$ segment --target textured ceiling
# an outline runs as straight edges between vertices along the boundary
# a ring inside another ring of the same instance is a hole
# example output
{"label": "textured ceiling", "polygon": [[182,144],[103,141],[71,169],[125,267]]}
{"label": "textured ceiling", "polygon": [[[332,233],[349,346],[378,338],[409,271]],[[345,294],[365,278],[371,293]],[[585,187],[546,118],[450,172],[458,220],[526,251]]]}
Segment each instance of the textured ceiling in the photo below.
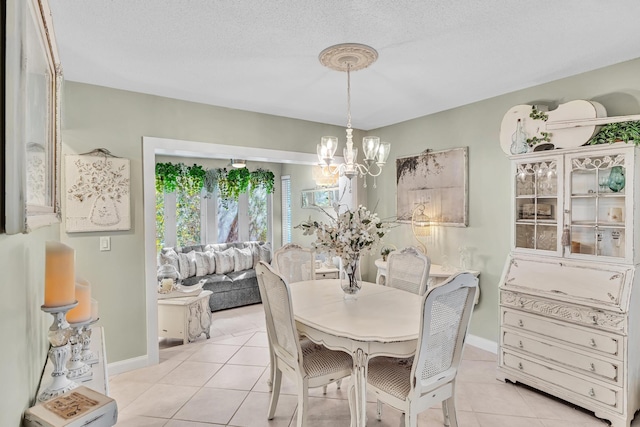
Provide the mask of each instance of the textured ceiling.
{"label": "textured ceiling", "polygon": [[322,67],[317,54],[330,45],[347,42],[367,44],[378,50],[379,60],[370,67],[352,74],[352,111],[354,128],[369,130],[635,58],[640,57],[640,0],[544,0],[530,1],[496,0],[169,0],[49,0],[65,77],[69,80],[216,105],[345,126],[346,122],[346,74]]}

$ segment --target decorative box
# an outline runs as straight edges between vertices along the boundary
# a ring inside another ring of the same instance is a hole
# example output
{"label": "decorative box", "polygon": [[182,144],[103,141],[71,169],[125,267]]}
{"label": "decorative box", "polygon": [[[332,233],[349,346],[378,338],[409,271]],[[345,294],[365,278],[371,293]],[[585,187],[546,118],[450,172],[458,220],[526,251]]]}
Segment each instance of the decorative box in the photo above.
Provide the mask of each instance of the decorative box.
{"label": "decorative box", "polygon": [[84,386],[80,386],[59,396],[31,407],[25,412],[24,423],[26,427],[109,427],[116,425],[117,420],[117,405],[115,400]]}

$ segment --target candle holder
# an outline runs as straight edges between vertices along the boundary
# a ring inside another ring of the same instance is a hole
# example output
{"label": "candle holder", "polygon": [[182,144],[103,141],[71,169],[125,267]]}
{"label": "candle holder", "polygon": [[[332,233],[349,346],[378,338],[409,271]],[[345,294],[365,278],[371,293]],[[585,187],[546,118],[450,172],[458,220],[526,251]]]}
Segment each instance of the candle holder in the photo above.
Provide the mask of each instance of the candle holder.
{"label": "candle holder", "polygon": [[39,394],[38,401],[42,402],[58,396],[77,387],[78,384],[68,379],[66,375],[67,373],[66,364],[70,351],[68,344],[71,332],[69,324],[66,320],[66,313],[79,303],[75,302],[68,305],[55,307],[41,306],[41,310],[52,315],[54,319],[48,333],[48,339],[51,345],[48,355],[53,365],[53,371],[51,375],[53,379],[52,383]]}
{"label": "candle holder", "polygon": [[92,325],[96,323],[99,319],[93,319],[83,328],[82,337],[82,348],[81,357],[83,362],[89,365],[97,364],[98,360],[98,356],[90,349],[92,330]]}
{"label": "candle holder", "polygon": [[71,359],[69,360],[68,367],[67,378],[71,380],[81,380],[90,378],[92,375],[91,367],[82,360],[82,357],[84,328],[88,326],[91,322],[91,320],[71,323],[70,324],[72,332],[69,339],[71,347]]}

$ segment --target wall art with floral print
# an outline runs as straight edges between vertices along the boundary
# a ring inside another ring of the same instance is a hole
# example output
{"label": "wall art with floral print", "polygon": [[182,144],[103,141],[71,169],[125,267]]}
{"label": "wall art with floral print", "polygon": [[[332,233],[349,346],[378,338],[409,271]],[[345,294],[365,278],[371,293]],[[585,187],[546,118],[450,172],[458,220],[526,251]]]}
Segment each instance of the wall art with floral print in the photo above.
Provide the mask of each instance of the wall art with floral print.
{"label": "wall art with floral print", "polygon": [[65,155],[65,195],[66,203],[65,216],[66,232],[83,232],[125,230],[131,229],[130,204],[130,160],[116,157],[97,149],[89,155]]}

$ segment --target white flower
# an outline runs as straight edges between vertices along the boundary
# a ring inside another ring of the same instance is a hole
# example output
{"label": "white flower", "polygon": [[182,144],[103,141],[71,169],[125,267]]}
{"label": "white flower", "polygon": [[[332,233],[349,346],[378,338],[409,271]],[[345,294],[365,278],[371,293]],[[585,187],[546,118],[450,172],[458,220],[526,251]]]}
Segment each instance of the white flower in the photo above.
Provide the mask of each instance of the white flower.
{"label": "white flower", "polygon": [[315,221],[310,219],[295,227],[302,229],[304,235],[316,234],[316,241],[312,244],[317,250],[328,252],[330,256],[339,256],[345,265],[357,260],[363,254],[370,253],[389,229],[388,224],[381,221],[375,213],[371,213],[366,207],[360,205],[355,211],[347,210],[341,214],[329,224]]}

